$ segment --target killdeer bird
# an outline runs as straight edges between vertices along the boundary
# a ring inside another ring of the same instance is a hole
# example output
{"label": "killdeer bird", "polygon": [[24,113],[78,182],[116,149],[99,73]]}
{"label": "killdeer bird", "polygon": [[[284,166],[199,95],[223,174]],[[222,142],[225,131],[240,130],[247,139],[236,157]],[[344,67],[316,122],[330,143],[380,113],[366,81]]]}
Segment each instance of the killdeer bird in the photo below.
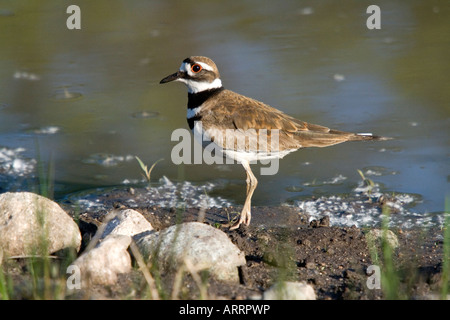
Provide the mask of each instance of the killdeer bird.
{"label": "killdeer bird", "polygon": [[[207,136],[211,142],[216,144],[224,155],[242,164],[247,174],[247,188],[246,199],[238,222],[233,225],[230,229],[237,229],[242,223],[249,225],[251,218],[251,199],[258,182],[250,167],[250,162],[255,160],[280,159],[289,153],[305,147],[325,147],[348,141],[375,140],[386,140],[390,138],[377,136],[367,133],[353,133],[335,130],[322,126],[308,123],[294,118],[268,105],[226,89],[222,85],[217,65],[211,59],[201,56],[192,56],[183,60],[179,70],[161,80],[160,84],[176,81],[184,83],[188,90],[187,119],[190,128],[194,133],[200,129],[202,136]],[[277,143],[260,143],[260,138],[264,135]]]}

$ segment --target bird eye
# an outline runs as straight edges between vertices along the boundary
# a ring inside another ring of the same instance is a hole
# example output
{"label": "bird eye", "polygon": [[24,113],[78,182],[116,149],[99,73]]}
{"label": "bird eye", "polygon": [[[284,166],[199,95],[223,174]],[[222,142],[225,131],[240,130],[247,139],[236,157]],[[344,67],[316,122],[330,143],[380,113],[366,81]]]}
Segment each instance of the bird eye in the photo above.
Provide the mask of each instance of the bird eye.
{"label": "bird eye", "polygon": [[191,70],[195,73],[197,73],[201,71],[202,69],[201,65],[197,64],[193,64],[195,65],[192,65]]}

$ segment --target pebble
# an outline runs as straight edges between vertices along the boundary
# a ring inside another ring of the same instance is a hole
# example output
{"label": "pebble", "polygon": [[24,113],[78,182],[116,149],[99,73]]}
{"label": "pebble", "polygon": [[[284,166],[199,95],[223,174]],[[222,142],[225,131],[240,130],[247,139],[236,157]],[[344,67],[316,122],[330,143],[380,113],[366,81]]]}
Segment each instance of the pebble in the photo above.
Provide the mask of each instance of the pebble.
{"label": "pebble", "polygon": [[307,284],[304,282],[281,282],[274,285],[263,293],[263,300],[316,300],[316,295],[314,290],[312,286]]}

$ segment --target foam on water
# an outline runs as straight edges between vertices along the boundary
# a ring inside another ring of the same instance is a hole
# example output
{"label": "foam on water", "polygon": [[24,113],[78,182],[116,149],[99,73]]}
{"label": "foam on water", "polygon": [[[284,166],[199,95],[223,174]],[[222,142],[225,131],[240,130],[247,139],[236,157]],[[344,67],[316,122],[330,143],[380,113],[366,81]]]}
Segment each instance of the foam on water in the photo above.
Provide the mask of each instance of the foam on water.
{"label": "foam on water", "polygon": [[17,148],[13,149],[5,147],[0,147],[0,191],[8,191],[12,189],[16,190],[20,190],[22,188],[23,180],[30,177],[30,178],[34,176],[36,165],[36,160],[27,158],[22,155],[25,150],[24,148]]}
{"label": "foam on water", "polygon": [[[121,197],[120,200],[114,199],[115,201],[119,201],[124,205],[131,208],[158,206],[165,208],[197,208],[226,207],[231,205],[231,202],[220,197],[212,197],[207,194],[217,186],[212,183],[203,184],[198,186],[186,181],[174,183],[164,176],[159,181],[159,185],[154,187],[136,189],[132,196]],[[111,200],[107,196],[113,192],[111,190],[103,189],[97,189],[97,190],[69,195],[64,202],[83,211],[104,210],[109,210],[112,205]]]}
{"label": "foam on water", "polygon": [[323,196],[314,200],[295,201],[294,205],[310,216],[310,220],[319,219],[325,216],[329,216],[330,220],[330,225],[335,226],[380,227],[383,219],[383,206],[387,206],[390,212],[389,223],[389,227],[394,227],[407,228],[429,226],[437,226],[442,225],[444,219],[443,215],[428,213],[419,213],[409,209],[416,203],[421,201],[420,195],[411,194],[385,194],[381,193],[377,184],[369,186],[362,182],[353,190],[353,193],[343,196]]}
{"label": "foam on water", "polygon": [[34,171],[36,164],[36,159],[27,159],[22,156],[22,154],[25,150],[24,148],[20,148],[12,149],[4,147],[0,147],[0,174],[8,175],[12,175],[23,176],[30,175]]}
{"label": "foam on water", "polygon": [[207,194],[215,188],[214,184],[209,182],[198,186],[187,181],[175,183],[173,183],[165,176],[160,179],[160,186],[147,189],[147,193],[140,194],[138,200],[144,201],[149,205],[157,205],[163,207],[202,207],[206,208],[213,207],[226,207],[231,205],[230,202],[220,197],[212,197]]}

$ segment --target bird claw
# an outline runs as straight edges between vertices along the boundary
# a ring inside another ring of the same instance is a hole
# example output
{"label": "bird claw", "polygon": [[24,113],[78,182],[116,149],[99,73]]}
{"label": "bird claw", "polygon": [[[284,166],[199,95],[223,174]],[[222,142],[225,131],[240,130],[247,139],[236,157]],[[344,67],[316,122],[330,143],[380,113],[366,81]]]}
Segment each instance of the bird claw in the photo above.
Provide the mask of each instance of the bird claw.
{"label": "bird claw", "polygon": [[240,215],[240,219],[235,224],[230,227],[230,230],[234,230],[239,228],[242,223],[243,223],[248,226],[250,223],[251,217],[251,213],[249,209],[244,208],[241,213]]}

